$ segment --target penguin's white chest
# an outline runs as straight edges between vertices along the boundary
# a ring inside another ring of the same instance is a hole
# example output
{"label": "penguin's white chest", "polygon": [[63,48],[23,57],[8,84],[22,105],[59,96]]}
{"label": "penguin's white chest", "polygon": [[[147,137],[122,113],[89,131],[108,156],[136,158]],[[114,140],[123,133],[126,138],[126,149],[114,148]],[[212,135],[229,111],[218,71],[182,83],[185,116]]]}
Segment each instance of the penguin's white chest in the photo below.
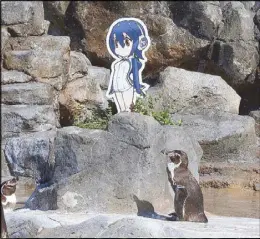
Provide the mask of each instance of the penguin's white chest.
{"label": "penguin's white chest", "polygon": [[6,201],[4,203],[2,200],[2,203],[5,207],[8,203],[12,204],[16,204],[16,196],[17,195],[13,194],[9,196],[4,196],[6,197]]}

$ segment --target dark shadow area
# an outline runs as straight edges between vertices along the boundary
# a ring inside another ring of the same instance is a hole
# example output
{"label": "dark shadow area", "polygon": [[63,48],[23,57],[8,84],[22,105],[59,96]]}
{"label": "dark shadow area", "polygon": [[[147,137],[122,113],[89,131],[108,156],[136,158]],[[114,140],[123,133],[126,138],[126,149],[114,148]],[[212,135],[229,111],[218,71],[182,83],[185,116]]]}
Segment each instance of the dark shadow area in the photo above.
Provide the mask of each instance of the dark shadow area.
{"label": "dark shadow area", "polygon": [[250,111],[259,110],[260,108],[260,84],[254,84],[246,86],[245,85],[238,88],[237,93],[240,95],[241,99],[239,110],[239,115],[248,115]]}
{"label": "dark shadow area", "polygon": [[138,211],[137,214],[139,216],[155,219],[171,221],[176,221],[177,219],[176,215],[173,213],[169,214],[169,216],[161,215],[155,212],[154,209],[153,205],[149,202],[144,200],[139,200],[137,196],[135,195],[133,195],[133,199],[135,202],[137,206]]}
{"label": "dark shadow area", "polygon": [[73,124],[73,117],[68,109],[63,105],[59,104],[60,112],[60,123],[61,127],[72,126]]}

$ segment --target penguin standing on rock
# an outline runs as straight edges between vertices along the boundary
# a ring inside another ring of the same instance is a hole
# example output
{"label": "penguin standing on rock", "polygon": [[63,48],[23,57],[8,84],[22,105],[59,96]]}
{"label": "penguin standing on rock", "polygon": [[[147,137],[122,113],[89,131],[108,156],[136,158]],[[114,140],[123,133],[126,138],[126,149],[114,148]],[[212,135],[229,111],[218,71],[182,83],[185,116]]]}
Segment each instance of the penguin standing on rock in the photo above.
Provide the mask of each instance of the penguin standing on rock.
{"label": "penguin standing on rock", "polygon": [[4,215],[4,208],[7,209],[14,208],[16,204],[16,194],[15,196],[17,181],[19,180],[18,177],[16,177],[9,180],[7,180],[1,183],[1,238],[8,238],[8,235],[6,223]]}
{"label": "penguin standing on rock", "polygon": [[171,162],[167,166],[168,179],[174,191],[175,195],[174,199],[175,213],[179,220],[186,221],[206,223],[209,222],[204,212],[203,194],[199,185],[197,181],[190,172],[188,168],[188,157],[186,153],[180,150],[174,150],[172,151],[162,152],[168,156]]}

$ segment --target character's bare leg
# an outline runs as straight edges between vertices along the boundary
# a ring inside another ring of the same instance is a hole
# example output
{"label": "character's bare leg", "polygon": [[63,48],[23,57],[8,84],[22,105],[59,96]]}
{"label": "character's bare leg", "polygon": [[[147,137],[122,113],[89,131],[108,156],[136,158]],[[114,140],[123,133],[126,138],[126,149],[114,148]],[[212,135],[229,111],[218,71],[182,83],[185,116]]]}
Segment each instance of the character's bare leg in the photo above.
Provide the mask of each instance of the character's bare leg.
{"label": "character's bare leg", "polygon": [[117,107],[118,113],[123,112],[121,111],[125,111],[125,106],[123,97],[121,92],[117,92],[116,94],[115,92],[115,98],[114,96],[115,103]]}
{"label": "character's bare leg", "polygon": [[130,112],[131,112],[131,105],[133,102],[133,88],[130,88],[129,90],[122,92],[122,96],[124,104],[125,111]]}

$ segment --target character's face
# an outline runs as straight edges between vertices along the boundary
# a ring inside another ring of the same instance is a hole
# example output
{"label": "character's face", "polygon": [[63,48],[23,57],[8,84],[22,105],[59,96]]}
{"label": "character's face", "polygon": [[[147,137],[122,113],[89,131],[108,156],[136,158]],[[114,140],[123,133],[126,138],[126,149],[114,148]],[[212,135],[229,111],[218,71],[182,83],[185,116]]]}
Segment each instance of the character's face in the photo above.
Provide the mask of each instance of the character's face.
{"label": "character's face", "polygon": [[125,33],[123,31],[124,43],[124,47],[121,46],[119,42],[120,41],[117,41],[115,33],[114,36],[115,52],[119,57],[129,57],[133,46],[133,40],[131,40],[129,36]]}

